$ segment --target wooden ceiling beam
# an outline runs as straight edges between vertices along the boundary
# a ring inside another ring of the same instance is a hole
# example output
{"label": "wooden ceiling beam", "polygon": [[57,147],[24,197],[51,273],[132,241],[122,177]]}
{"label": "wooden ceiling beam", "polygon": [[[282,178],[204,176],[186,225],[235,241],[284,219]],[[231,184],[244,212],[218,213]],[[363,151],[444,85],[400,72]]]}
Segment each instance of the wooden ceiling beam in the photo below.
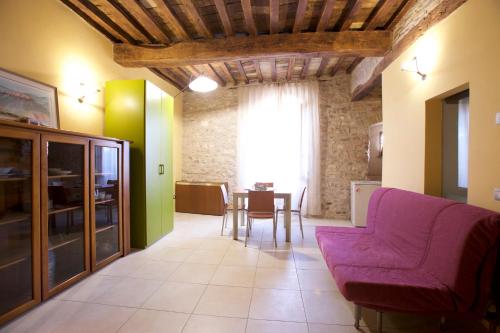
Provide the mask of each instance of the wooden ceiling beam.
{"label": "wooden ceiling beam", "polygon": [[242,61],[236,61],[237,67],[240,74],[242,78],[246,85],[247,83],[248,85],[249,81],[243,66],[241,62]]}
{"label": "wooden ceiling beam", "polygon": [[219,67],[220,69],[223,73],[226,79],[226,82],[230,82],[231,81],[234,85],[237,82],[228,66],[225,62],[221,62]]}
{"label": "wooden ceiling beam", "polygon": [[[384,28],[389,30],[394,28],[394,27],[400,20],[410,9],[414,7],[417,2],[417,0],[403,0],[403,1],[390,19],[389,19]],[[446,1],[449,2],[458,2],[456,1]]]}
{"label": "wooden ceiling beam", "polygon": [[347,74],[351,74],[356,67],[363,59],[364,58],[355,58],[349,66],[347,67],[346,72]]}
{"label": "wooden ceiling beam", "polygon": [[311,58],[305,58],[304,60],[304,64],[302,69],[300,77],[301,79],[305,79],[307,76],[307,75],[309,68],[311,60]]}
{"label": "wooden ceiling beam", "polygon": [[154,9],[159,16],[172,31],[175,35],[181,37],[178,39],[184,40],[188,40],[192,38],[188,33],[184,27],[174,14],[172,10],[167,6],[164,0],[156,0],[156,6]]}
{"label": "wooden ceiling beam", "polygon": [[272,82],[276,82],[277,80],[277,71],[276,62],[276,58],[272,58],[271,61],[271,76]]}
{"label": "wooden ceiling beam", "polygon": [[241,0],[242,10],[243,8],[243,13],[246,25],[247,31],[250,36],[255,36],[258,34],[253,15],[253,12],[251,4],[251,0]]}
{"label": "wooden ceiling beam", "polygon": [[287,72],[287,81],[292,81],[293,70],[295,65],[295,58],[290,58],[289,60]]}
{"label": "wooden ceiling beam", "polygon": [[206,38],[211,38],[214,36],[209,29],[200,15],[197,9],[192,0],[179,0],[179,2],[183,7],[188,18],[191,22],[200,35]]}
{"label": "wooden ceiling beam", "polygon": [[391,8],[393,2],[389,0],[380,0],[376,7],[375,7],[370,15],[364,23],[361,30],[374,30],[384,22],[388,20]]}
{"label": "wooden ceiling beam", "polygon": [[84,0],[84,3],[89,2],[93,5],[98,9],[118,26],[129,34],[133,38],[134,42],[146,43],[150,42],[154,42],[134,25],[117,7],[106,0]]}
{"label": "wooden ceiling beam", "polygon": [[329,57],[322,57],[320,65],[316,73],[316,77],[318,77],[318,78],[322,76],[325,69],[328,64],[328,63],[330,59]]}
{"label": "wooden ceiling beam", "polygon": [[[96,8],[92,4],[88,3],[83,3],[78,0],[62,0],[63,3],[80,16],[87,22],[107,37],[114,42],[126,42],[124,41],[134,42],[133,38],[125,32],[110,20]],[[90,6],[94,7],[95,11],[89,8]]]}
{"label": "wooden ceiling beam", "polygon": [[215,5],[218,13],[218,15],[222,23],[224,31],[226,36],[233,36],[234,32],[232,26],[231,21],[227,12],[227,9],[224,0],[214,0]]}
{"label": "wooden ceiling beam", "polygon": [[207,63],[262,58],[308,56],[312,57],[325,55],[334,56],[343,56],[347,55],[363,57],[370,56],[383,56],[391,47],[391,33],[387,31],[370,31],[364,32],[352,31],[334,32],[262,35],[254,37],[230,37],[217,39],[185,41],[167,47],[114,44],[114,58],[117,63],[127,67],[171,67]]}
{"label": "wooden ceiling beam", "polygon": [[361,0],[350,0],[346,5],[345,12],[341,17],[341,18],[337,24],[339,28],[338,30],[342,31],[350,29],[351,26],[353,22],[355,16],[361,8],[362,2]]}
{"label": "wooden ceiling beam", "polygon": [[270,19],[270,34],[276,34],[280,32],[279,25],[279,0],[269,0],[270,8],[269,7]]}
{"label": "wooden ceiling beam", "polygon": [[254,60],[253,62],[257,75],[258,80],[261,84],[263,81],[263,77],[260,66],[260,62],[258,60]]}
{"label": "wooden ceiling beam", "polygon": [[324,0],[323,6],[321,10],[321,13],[320,18],[318,22],[316,30],[317,32],[321,32],[325,31],[328,25],[328,23],[332,15],[333,8],[335,3],[335,0]]}
{"label": "wooden ceiling beam", "polygon": [[147,31],[150,34],[159,42],[165,44],[169,44],[171,41],[169,37],[149,14],[147,9],[146,9],[138,2],[134,0],[118,0],[122,5]]}
{"label": "wooden ceiling beam", "polygon": [[304,18],[307,7],[308,0],[298,0],[297,9],[295,15],[294,25],[293,28],[293,33],[297,33],[301,32]]}
{"label": "wooden ceiling beam", "polygon": [[338,58],[337,62],[335,64],[332,69],[330,73],[330,76],[335,76],[340,69],[342,65],[343,61],[344,63],[344,58],[340,57],[342,58]]}
{"label": "wooden ceiling beam", "polygon": [[224,87],[226,86],[226,82],[224,78],[219,74],[211,64],[208,64],[204,66],[208,69],[207,70],[209,77],[216,81],[220,86]]}
{"label": "wooden ceiling beam", "polygon": [[152,72],[166,80],[177,88],[177,89],[182,91],[186,86],[185,82],[182,82],[182,79],[175,73],[170,69],[163,69],[149,68]]}

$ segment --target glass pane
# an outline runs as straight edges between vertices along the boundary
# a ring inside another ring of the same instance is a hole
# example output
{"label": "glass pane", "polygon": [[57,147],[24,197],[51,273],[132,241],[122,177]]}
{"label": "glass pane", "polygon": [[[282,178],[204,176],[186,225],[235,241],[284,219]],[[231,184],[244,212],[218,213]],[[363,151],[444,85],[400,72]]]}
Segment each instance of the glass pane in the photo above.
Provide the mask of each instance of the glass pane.
{"label": "glass pane", "polygon": [[96,262],[98,263],[103,260],[120,251],[119,242],[119,202],[118,198],[119,192],[118,161],[119,156],[117,148],[95,146],[95,218],[96,240]]}
{"label": "glass pane", "polygon": [[33,299],[32,288],[32,202],[32,141],[0,137],[0,315],[16,307]]}
{"label": "glass pane", "polygon": [[49,290],[85,270],[84,227],[85,218],[84,213],[84,149],[83,145],[50,142],[48,148],[48,240],[49,244],[48,259],[48,278]]}

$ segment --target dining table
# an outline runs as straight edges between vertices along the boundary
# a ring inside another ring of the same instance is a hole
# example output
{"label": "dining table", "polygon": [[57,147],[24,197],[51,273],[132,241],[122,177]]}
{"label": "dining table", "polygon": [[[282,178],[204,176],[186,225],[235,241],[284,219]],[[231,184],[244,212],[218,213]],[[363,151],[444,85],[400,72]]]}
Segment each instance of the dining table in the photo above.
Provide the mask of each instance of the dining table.
{"label": "dining table", "polygon": [[[274,199],[284,199],[284,215],[286,231],[286,242],[291,242],[291,192],[274,191]],[[233,192],[233,207],[243,207],[245,198],[248,198],[248,189],[238,189]],[[238,209],[233,209],[233,239],[238,241]],[[241,225],[244,225],[244,220],[243,211],[241,211]]]}

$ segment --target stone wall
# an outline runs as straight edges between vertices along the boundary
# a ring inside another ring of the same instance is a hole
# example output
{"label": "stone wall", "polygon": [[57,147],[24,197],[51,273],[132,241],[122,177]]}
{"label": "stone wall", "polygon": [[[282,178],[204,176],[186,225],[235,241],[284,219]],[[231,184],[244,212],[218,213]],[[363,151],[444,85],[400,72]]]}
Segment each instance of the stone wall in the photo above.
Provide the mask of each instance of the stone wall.
{"label": "stone wall", "polygon": [[[381,93],[380,89],[358,102],[351,102],[350,93],[350,76],[339,74],[329,81],[320,81],[320,95],[321,159],[322,194],[322,215],[331,218],[350,219],[350,180],[366,179],[367,167],[366,153],[368,138],[368,125],[381,121]],[[214,92],[207,94],[186,93],[184,97],[183,116],[183,143],[182,176],[184,180],[199,181],[228,181],[231,189],[237,184],[237,153],[236,149],[238,93],[237,89],[219,89]]]}

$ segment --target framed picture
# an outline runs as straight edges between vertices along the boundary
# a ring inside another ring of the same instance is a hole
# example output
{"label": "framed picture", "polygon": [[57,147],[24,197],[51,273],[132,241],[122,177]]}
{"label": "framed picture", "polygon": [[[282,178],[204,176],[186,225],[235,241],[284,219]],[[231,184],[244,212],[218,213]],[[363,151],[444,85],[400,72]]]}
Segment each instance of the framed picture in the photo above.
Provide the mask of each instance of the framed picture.
{"label": "framed picture", "polygon": [[0,68],[0,119],[4,119],[21,121],[53,128],[59,128],[59,121],[57,97],[57,88],[7,71]]}

